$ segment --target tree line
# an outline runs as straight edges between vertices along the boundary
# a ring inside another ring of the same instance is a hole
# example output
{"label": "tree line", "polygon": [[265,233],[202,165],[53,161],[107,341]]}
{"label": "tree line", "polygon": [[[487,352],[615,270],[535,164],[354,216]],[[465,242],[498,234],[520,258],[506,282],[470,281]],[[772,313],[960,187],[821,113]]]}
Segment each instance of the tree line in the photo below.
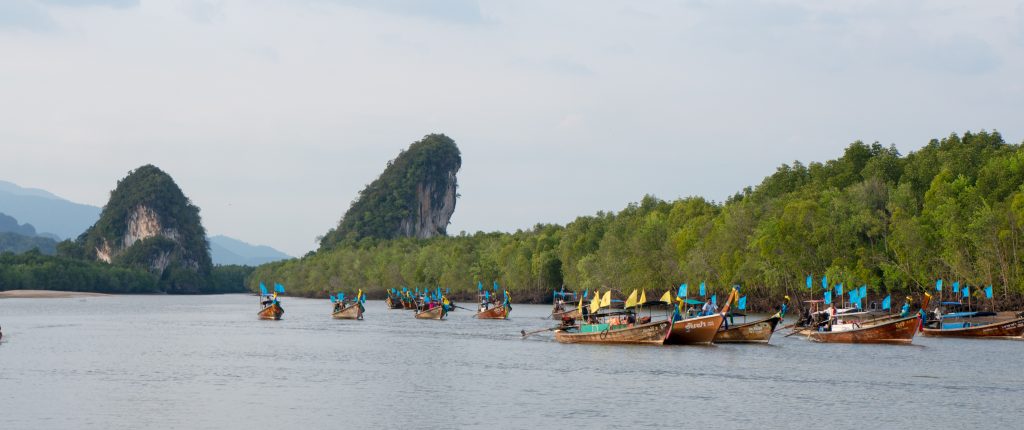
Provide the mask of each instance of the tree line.
{"label": "tree line", "polygon": [[755,307],[768,308],[786,294],[805,300],[822,289],[806,290],[805,279],[809,274],[849,286],[867,285],[872,295],[920,293],[929,290],[939,278],[977,286],[992,285],[1001,300],[1020,301],[1024,288],[1021,272],[1024,218],[1024,148],[1005,142],[999,133],[984,131],[931,140],[925,147],[903,156],[894,146],[853,142],[838,159],[822,162],[784,164],[755,187],[748,187],[720,203],[693,196],[668,202],[649,195],[618,212],[600,212],[592,216],[582,216],[565,226],[542,224],[512,233],[479,233],[429,239],[362,239],[295,259],[260,266],[247,281],[253,291],[260,281],[284,283],[294,295],[323,296],[328,292],[362,289],[380,297],[386,288],[444,287],[471,297],[479,281],[487,285],[494,281],[511,290],[517,300],[545,300],[554,289],[630,291],[636,287],[652,292],[705,282],[712,292],[725,293],[733,285],[740,285]]}

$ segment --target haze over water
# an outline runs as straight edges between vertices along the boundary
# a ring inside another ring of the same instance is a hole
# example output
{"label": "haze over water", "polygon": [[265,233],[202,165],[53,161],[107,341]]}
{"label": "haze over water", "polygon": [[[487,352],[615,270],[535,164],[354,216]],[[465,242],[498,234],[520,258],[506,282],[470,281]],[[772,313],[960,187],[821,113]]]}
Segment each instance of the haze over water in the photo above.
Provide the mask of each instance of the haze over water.
{"label": "haze over water", "polygon": [[0,299],[0,429],[99,429],[178,428],[203,429],[298,428],[650,428],[962,428],[966,427],[1019,428],[1024,390],[1024,342],[915,338],[913,346],[813,344],[798,336],[784,338],[780,331],[769,345],[723,345],[708,347],[676,347],[561,345],[546,333],[522,340],[519,331],[553,326],[547,305],[515,305],[509,321],[477,321],[463,309],[451,313],[446,321],[416,321],[408,311],[387,310],[381,301],[367,302],[366,321],[332,321],[329,301],[285,297],[284,321],[257,321],[257,298],[245,295],[216,296],[115,296],[60,299]]}

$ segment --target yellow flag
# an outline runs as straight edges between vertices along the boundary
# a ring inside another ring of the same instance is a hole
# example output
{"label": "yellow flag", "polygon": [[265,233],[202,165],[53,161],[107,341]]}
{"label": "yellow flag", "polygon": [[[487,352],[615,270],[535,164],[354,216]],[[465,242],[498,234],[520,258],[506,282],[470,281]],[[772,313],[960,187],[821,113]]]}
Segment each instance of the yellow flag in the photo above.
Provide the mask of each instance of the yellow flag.
{"label": "yellow flag", "polygon": [[611,303],[611,300],[610,291],[611,290],[607,291],[606,292],[601,300],[600,306],[603,307],[609,307]]}
{"label": "yellow flag", "polygon": [[578,312],[582,312],[583,308],[583,298],[581,295],[580,300],[577,309]]}
{"label": "yellow flag", "polygon": [[664,302],[671,305],[672,303],[671,293],[667,290],[660,299],[660,301]]}
{"label": "yellow flag", "polygon": [[631,308],[636,306],[637,304],[637,291],[634,289],[630,295],[628,297],[625,303],[625,308]]}
{"label": "yellow flag", "polygon": [[647,302],[646,295],[645,291],[642,291],[641,294],[639,301],[640,304],[645,303]]}
{"label": "yellow flag", "polygon": [[591,313],[596,313],[600,308],[600,302],[599,293],[595,293],[595,295],[591,301],[590,306],[589,308]]}

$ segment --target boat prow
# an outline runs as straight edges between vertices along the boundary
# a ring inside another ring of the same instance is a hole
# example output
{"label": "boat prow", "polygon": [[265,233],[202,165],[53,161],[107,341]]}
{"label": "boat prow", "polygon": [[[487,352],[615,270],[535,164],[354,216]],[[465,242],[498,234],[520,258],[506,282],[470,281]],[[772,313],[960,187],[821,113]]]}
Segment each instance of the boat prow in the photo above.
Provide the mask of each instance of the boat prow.
{"label": "boat prow", "polygon": [[425,310],[419,311],[415,314],[415,318],[420,319],[427,319],[440,320],[444,318],[446,314],[443,306],[437,306],[432,309]]}
{"label": "boat prow", "polygon": [[280,304],[276,302],[264,308],[258,312],[258,318],[264,320],[279,320],[282,318],[284,311]]}
{"label": "boat prow", "polygon": [[731,325],[729,328],[718,331],[714,337],[714,343],[768,343],[777,325],[781,321],[781,317],[776,315],[763,320],[735,325]]}
{"label": "boat prow", "polygon": [[664,344],[677,345],[707,345],[712,343],[715,339],[718,332],[724,321],[724,317],[719,314],[707,315],[709,316],[698,317],[676,321],[672,325],[671,331]]}

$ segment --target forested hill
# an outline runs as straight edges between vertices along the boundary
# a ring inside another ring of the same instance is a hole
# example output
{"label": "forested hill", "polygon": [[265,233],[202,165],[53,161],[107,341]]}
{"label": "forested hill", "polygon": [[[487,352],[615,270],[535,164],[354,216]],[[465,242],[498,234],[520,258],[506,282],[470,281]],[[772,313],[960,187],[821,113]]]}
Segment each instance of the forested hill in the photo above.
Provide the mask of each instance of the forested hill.
{"label": "forested hill", "polygon": [[550,297],[550,291],[564,284],[569,289],[613,288],[624,291],[645,287],[649,293],[705,281],[712,291],[724,292],[732,284],[741,284],[753,303],[772,303],[786,293],[806,298],[805,276],[827,274],[831,282],[868,286],[872,294],[919,292],[932,287],[937,277],[967,285],[994,285],[999,296],[1018,300],[1024,292],[1021,269],[1024,252],[1024,152],[1019,145],[1007,144],[997,132],[966,133],[932,141],[918,150],[902,156],[894,147],[854,142],[839,158],[822,163],[782,165],[757,186],[744,189],[721,204],[696,197],[664,202],[650,195],[618,212],[583,216],[565,226],[543,225],[513,233],[479,233],[469,236],[368,241],[321,252],[306,258],[261,266],[247,282],[251,289],[260,281],[285,283],[291,292],[320,296],[326,291],[365,289],[378,294],[386,288],[442,285],[456,291],[471,291],[478,282],[495,280],[514,291],[516,299]]}
{"label": "forested hill", "polygon": [[352,243],[365,238],[387,239],[401,237],[427,238],[445,235],[447,226],[455,208],[457,184],[456,175],[461,166],[461,157],[459,149],[453,140],[443,134],[431,134],[414,143],[388,163],[382,174],[365,188],[344,215],[337,227],[329,231],[321,240],[321,249],[333,248],[344,242]]}

